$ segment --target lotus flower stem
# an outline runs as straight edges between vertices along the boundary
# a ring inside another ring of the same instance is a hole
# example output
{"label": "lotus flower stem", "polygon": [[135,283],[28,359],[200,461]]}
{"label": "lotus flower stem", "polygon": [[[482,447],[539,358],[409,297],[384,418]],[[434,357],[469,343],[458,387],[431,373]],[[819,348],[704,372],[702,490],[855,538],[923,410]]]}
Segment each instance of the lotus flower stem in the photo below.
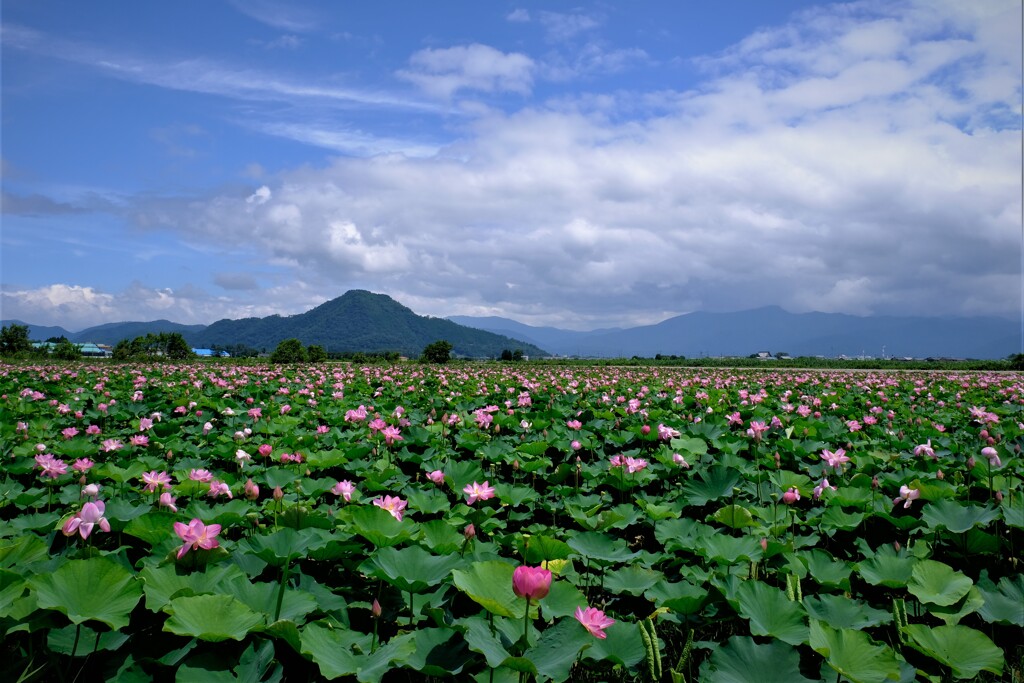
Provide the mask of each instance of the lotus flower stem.
{"label": "lotus flower stem", "polygon": [[275,610],[274,619],[275,622],[279,620],[282,608],[284,595],[290,570],[290,563],[287,559],[282,569],[282,573],[278,592]]}

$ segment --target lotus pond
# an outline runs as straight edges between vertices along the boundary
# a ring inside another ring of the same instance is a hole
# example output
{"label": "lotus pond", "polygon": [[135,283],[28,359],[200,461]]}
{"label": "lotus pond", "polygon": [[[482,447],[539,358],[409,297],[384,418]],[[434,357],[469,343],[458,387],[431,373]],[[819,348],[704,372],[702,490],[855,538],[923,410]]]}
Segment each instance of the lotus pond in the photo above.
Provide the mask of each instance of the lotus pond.
{"label": "lotus pond", "polygon": [[1024,464],[1024,376],[1016,374],[785,372],[557,367],[523,364],[268,367],[217,364],[0,366],[0,674],[3,680],[388,681],[447,679],[503,682],[529,680],[731,682],[1021,680],[1024,655]]}

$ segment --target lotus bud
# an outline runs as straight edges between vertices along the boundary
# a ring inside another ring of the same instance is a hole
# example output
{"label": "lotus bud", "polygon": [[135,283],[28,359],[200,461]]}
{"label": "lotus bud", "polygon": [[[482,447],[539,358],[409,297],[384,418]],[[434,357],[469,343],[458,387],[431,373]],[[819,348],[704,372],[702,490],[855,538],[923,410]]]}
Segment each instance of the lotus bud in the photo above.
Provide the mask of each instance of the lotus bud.
{"label": "lotus bud", "polygon": [[987,444],[990,446],[994,445],[996,442],[995,438],[990,436],[987,440]]}
{"label": "lotus bud", "polygon": [[879,482],[877,476],[873,476],[871,482],[872,488],[877,489],[879,486]]}
{"label": "lotus bud", "polygon": [[85,475],[84,474],[80,477],[79,481],[80,485],[85,485],[87,481],[87,479]]}
{"label": "lotus bud", "polygon": [[760,540],[760,544],[763,551],[766,551],[768,546],[768,542],[767,538],[763,538]]}
{"label": "lotus bud", "polygon": [[380,604],[378,600],[374,598],[371,608],[371,612],[372,618],[377,619],[381,617],[382,613],[382,609]]}
{"label": "lotus bud", "polygon": [[1000,503],[1002,502],[1004,496],[1003,495],[1002,491],[996,491],[994,495],[996,501]]}
{"label": "lotus bud", "polygon": [[464,536],[467,541],[472,540],[476,535],[475,526],[471,523],[465,527],[464,532],[463,531]]}
{"label": "lotus bud", "polygon": [[259,487],[249,478],[244,485],[244,494],[246,498],[251,501],[256,500],[259,496]]}
{"label": "lotus bud", "polygon": [[979,434],[980,438],[984,440],[989,438],[990,434],[987,429],[982,429]]}
{"label": "lotus bud", "polygon": [[975,466],[976,462],[975,458],[972,456],[968,458],[966,462],[968,469],[973,469]]}
{"label": "lotus bud", "polygon": [[646,425],[643,425],[641,429],[641,433],[646,436],[646,435],[650,434],[651,430],[650,426],[645,424]]}
{"label": "lotus bud", "polygon": [[901,546],[899,542],[895,540],[893,546],[897,553],[901,550]]}
{"label": "lotus bud", "polygon": [[512,464],[513,470],[518,472],[520,468],[520,464],[518,460],[519,459],[515,459]]}
{"label": "lotus bud", "polygon": [[939,480],[944,480],[944,474],[942,470],[941,469],[937,471],[936,476]]}
{"label": "lotus bud", "polygon": [[281,486],[276,486],[273,491],[273,499],[278,502],[282,500],[284,495]]}

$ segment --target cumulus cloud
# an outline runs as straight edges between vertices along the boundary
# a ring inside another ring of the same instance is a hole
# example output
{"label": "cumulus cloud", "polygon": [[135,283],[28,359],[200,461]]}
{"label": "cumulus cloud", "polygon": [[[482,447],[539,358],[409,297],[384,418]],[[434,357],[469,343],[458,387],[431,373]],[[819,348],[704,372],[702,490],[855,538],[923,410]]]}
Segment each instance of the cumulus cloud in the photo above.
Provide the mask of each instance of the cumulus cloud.
{"label": "cumulus cloud", "polygon": [[59,325],[70,331],[76,331],[102,323],[166,319],[185,324],[205,324],[225,318],[261,317],[274,314],[293,314],[308,310],[322,303],[326,298],[311,289],[306,281],[296,279],[287,283],[264,289],[257,288],[246,296],[244,292],[232,292],[233,296],[213,296],[197,285],[185,285],[175,288],[153,288],[136,281],[119,291],[103,291],[94,287],[66,284],[56,284],[34,288],[5,285],[0,289],[0,308],[5,319],[19,319],[34,325]]}
{"label": "cumulus cloud", "polygon": [[445,48],[428,48],[414,53],[410,59],[409,69],[399,71],[398,76],[413,83],[432,96],[446,98],[461,90],[472,90],[488,92],[513,92],[527,95],[532,88],[534,64],[532,59],[521,53],[504,53],[490,46],[475,43],[468,45]]}
{"label": "cumulus cloud", "polygon": [[[794,311],[821,310],[852,313],[979,314],[1014,315],[1019,309],[1021,193],[1019,3],[906,3],[868,2],[811,9],[783,27],[764,29],[719,55],[700,61],[707,78],[692,91],[602,93],[539,103],[508,113],[482,108],[475,116],[453,121],[454,142],[422,157],[377,153],[281,171],[255,188],[184,200],[139,200],[133,208],[141,225],[169,230],[198,245],[215,233],[224,244],[245,244],[301,282],[254,292],[243,306],[295,313],[356,286],[386,293],[426,315],[499,314],[532,323],[574,327],[642,324],[691,310],[738,310],[775,303]],[[481,45],[417,52],[403,76],[441,98],[466,90],[528,92],[539,66]],[[174,310],[195,317],[230,310],[218,297],[185,299],[174,293]],[[134,311],[134,301],[164,302],[159,296],[117,294],[107,306]],[[4,309],[31,296],[4,294]]]}

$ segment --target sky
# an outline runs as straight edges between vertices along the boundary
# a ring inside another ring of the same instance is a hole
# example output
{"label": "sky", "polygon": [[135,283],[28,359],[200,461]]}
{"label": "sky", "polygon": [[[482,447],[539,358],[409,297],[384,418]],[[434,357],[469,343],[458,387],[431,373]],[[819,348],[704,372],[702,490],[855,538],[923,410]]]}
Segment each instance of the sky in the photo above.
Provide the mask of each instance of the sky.
{"label": "sky", "polygon": [[1022,6],[1019,0],[866,0],[860,3],[774,0],[541,3],[510,0],[375,3],[266,0],[178,0],[171,2],[4,0],[0,17],[0,172],[2,179],[0,318],[76,330],[107,322],[166,319],[192,324],[231,318],[300,313],[355,288],[388,294],[421,315],[499,315],[529,324],[581,329],[648,324],[691,311],[737,311],[765,306],[860,315],[1022,315]]}

